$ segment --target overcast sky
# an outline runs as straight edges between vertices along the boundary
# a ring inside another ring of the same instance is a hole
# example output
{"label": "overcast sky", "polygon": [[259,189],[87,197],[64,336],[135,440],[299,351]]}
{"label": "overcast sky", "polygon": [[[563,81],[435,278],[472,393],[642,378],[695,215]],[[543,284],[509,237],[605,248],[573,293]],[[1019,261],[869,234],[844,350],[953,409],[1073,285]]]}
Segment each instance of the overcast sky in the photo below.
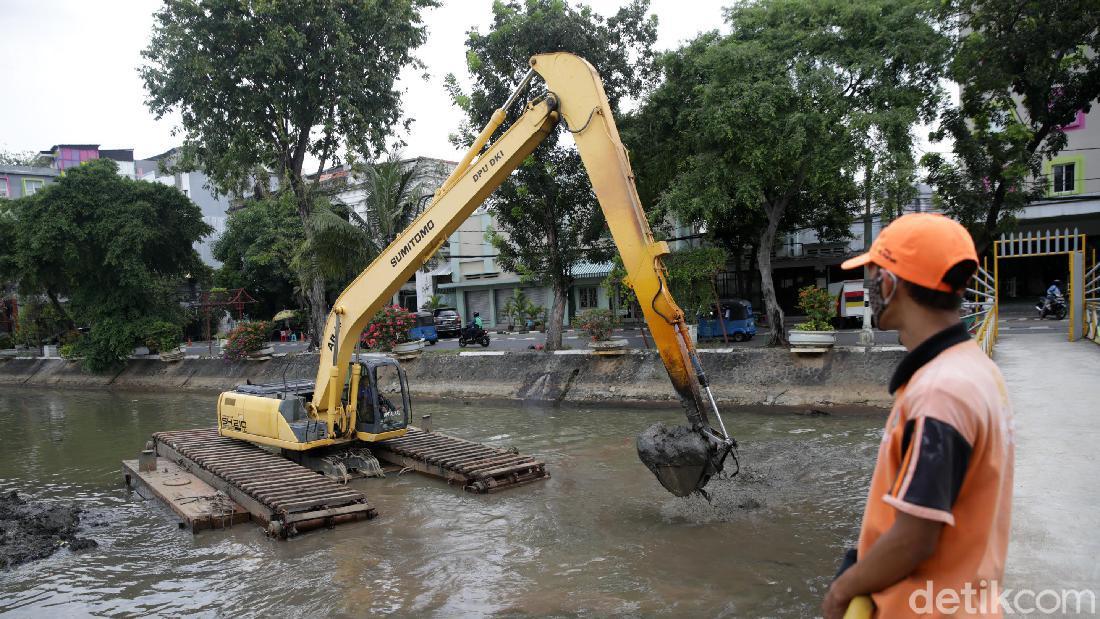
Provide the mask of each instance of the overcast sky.
{"label": "overcast sky", "polygon": [[[137,74],[141,50],[148,45],[153,21],[151,16],[161,3],[151,0],[53,0],[42,2],[26,0],[0,0],[0,57],[6,59],[6,89],[0,100],[0,149],[11,151],[44,150],[57,143],[97,143],[106,148],[134,148],[137,158],[154,155],[178,145],[181,139],[172,135],[177,118],[154,119],[144,105],[145,92]],[[444,0],[442,7],[427,12],[428,42],[416,52],[427,67],[429,81],[421,80],[421,72],[406,71],[401,82],[405,114],[415,121],[404,155],[456,159],[460,156],[446,139],[462,118],[450,104],[441,83],[447,72],[465,76],[465,34],[471,27],[487,33],[491,22],[491,0]],[[731,0],[652,0],[651,10],[659,19],[658,49],[670,49],[698,33],[722,26],[721,7]],[[592,0],[588,4],[601,14],[610,15],[624,2],[617,0]]]}

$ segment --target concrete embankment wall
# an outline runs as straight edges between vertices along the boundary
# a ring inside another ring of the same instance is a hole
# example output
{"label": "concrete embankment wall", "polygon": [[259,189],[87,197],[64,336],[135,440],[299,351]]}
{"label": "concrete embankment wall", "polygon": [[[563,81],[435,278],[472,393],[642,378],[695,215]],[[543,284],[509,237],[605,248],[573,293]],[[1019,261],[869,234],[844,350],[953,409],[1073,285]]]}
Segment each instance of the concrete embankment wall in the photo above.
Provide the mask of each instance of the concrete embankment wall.
{"label": "concrete embankment wall", "polygon": [[[638,351],[618,357],[532,352],[517,352],[471,356],[427,353],[417,360],[404,362],[414,396],[441,398],[480,398],[587,403],[608,402],[652,403],[671,402],[676,398],[659,357],[653,351]],[[702,352],[701,358],[719,402],[736,405],[821,406],[888,406],[891,400],[885,386],[903,351],[838,349],[822,355],[795,355],[785,349],[747,349],[728,352]],[[254,384],[315,377],[317,355],[299,355],[267,361],[228,362],[215,359],[187,359],[169,364],[156,359],[133,359],[121,371],[105,374],[84,373],[79,363],[58,359],[0,359],[0,384],[53,387],[207,391],[223,391],[250,379]]]}

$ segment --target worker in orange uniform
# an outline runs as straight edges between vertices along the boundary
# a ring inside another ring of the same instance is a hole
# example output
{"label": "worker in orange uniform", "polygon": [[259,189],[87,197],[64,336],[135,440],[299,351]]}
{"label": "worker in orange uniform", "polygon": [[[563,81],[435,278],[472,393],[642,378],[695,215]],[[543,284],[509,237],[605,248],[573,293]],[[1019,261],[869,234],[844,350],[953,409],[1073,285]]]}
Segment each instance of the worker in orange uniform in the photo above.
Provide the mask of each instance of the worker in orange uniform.
{"label": "worker in orange uniform", "polygon": [[898,218],[880,233],[869,252],[844,262],[844,270],[867,266],[871,283],[868,290],[874,326],[896,331],[908,352],[896,369],[888,387],[895,399],[880,445],[856,552],[851,551],[822,603],[825,618],[842,617],[853,597],[871,595],[876,617],[942,616],[1002,616],[997,601],[1000,596],[1010,529],[1014,452],[1012,413],[1001,372],[968,334],[959,314],[965,288],[978,266],[973,240],[961,224],[940,215],[916,213]]}

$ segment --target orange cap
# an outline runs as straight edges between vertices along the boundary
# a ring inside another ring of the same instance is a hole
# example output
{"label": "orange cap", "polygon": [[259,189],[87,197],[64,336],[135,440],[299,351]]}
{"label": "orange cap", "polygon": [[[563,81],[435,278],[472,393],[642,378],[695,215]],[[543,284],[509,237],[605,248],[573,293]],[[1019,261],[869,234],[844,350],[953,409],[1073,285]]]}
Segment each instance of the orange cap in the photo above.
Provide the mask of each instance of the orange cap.
{"label": "orange cap", "polygon": [[848,260],[841,264],[842,269],[852,269],[873,263],[890,271],[900,278],[923,287],[948,292],[953,290],[942,279],[952,267],[965,260],[978,262],[974,242],[968,231],[959,223],[942,215],[926,213],[911,213],[898,218],[881,231],[873,243],[869,252]]}

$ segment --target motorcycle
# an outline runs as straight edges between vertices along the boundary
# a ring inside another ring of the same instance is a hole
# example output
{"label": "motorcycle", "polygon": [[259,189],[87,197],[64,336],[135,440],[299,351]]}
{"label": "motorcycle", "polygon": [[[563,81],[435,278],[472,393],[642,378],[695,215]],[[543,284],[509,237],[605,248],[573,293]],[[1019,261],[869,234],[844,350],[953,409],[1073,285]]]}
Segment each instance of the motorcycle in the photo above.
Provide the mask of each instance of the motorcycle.
{"label": "motorcycle", "polygon": [[461,333],[458,341],[459,347],[465,347],[469,344],[479,344],[484,347],[488,347],[490,343],[490,339],[488,333],[482,328],[472,325],[468,325]]}
{"label": "motorcycle", "polygon": [[1039,319],[1042,320],[1049,316],[1053,317],[1057,320],[1061,320],[1066,317],[1068,309],[1064,297],[1059,295],[1053,298],[1044,297],[1040,297],[1039,302],[1035,307],[1039,312]]}

